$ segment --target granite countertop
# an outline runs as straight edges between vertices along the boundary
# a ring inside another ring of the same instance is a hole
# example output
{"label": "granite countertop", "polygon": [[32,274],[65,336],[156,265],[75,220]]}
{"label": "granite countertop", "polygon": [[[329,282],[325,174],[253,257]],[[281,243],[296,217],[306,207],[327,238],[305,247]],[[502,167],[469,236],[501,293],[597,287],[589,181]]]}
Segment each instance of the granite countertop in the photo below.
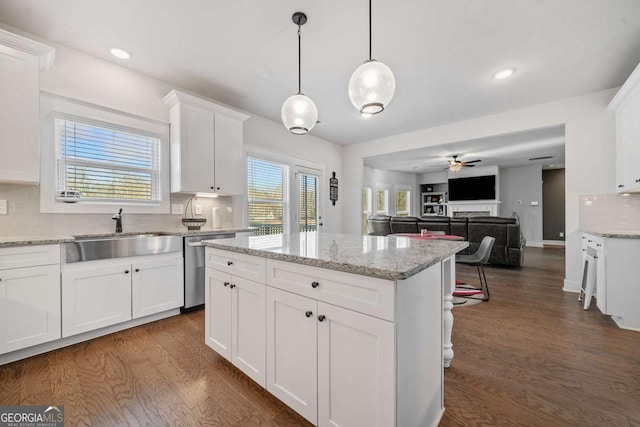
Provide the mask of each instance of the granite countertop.
{"label": "granite countertop", "polygon": [[226,229],[213,229],[191,230],[182,229],[155,231],[143,231],[116,233],[93,233],[70,235],[41,235],[19,236],[0,236],[0,247],[9,247],[33,245],[58,244],[72,242],[77,239],[96,238],[114,236],[123,236],[145,234],[153,234],[168,235],[183,236],[232,233],[249,232],[255,230],[252,228],[228,228]]}
{"label": "granite countertop", "polygon": [[636,239],[640,239],[640,230],[583,230],[583,232],[591,234],[602,237],[613,238],[623,238]]}
{"label": "granite countertop", "polygon": [[208,240],[202,241],[206,246],[235,252],[302,264],[339,271],[391,280],[400,280],[408,278],[464,249],[469,245],[466,241],[423,240],[406,237],[318,233],[300,233],[242,237],[228,239]]}

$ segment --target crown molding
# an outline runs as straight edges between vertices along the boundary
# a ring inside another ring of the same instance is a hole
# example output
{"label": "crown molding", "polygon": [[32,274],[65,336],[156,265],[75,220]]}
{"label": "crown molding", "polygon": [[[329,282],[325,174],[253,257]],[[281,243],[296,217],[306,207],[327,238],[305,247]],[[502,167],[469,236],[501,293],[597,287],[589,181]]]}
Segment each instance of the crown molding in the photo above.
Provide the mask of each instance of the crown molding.
{"label": "crown molding", "polygon": [[20,51],[39,57],[40,70],[49,69],[53,64],[55,53],[55,49],[52,47],[44,44],[10,32],[2,29],[0,29],[0,44],[16,50]]}
{"label": "crown molding", "polygon": [[173,90],[163,98],[163,102],[170,108],[179,103],[183,103],[205,109],[214,113],[222,115],[242,121],[244,121],[251,116],[226,106],[219,104],[207,99],[199,97],[177,90]]}

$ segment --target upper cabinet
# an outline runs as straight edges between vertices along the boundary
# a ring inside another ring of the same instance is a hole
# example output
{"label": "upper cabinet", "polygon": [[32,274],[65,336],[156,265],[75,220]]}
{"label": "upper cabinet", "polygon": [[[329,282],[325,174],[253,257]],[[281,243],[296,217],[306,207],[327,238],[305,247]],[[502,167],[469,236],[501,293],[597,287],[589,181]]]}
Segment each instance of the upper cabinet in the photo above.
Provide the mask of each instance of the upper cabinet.
{"label": "upper cabinet", "polygon": [[165,104],[170,107],[171,137],[171,191],[187,193],[214,193],[223,195],[244,194],[243,165],[243,123],[249,116],[221,105],[173,89],[164,99]]}
{"label": "upper cabinet", "polygon": [[0,166],[0,182],[35,184],[39,183],[39,78],[40,70],[48,68],[52,65],[55,51],[53,48],[0,29],[0,92],[4,101],[0,104]]}
{"label": "upper cabinet", "polygon": [[616,192],[640,192],[640,65],[639,65],[618,92],[609,105],[609,109],[615,111],[616,118]]}

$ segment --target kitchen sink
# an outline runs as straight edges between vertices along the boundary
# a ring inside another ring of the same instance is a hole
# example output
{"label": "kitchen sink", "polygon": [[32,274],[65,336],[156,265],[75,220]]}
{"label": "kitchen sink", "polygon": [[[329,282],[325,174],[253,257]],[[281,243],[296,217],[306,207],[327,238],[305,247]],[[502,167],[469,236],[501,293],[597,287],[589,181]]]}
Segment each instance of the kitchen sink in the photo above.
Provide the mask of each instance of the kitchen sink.
{"label": "kitchen sink", "polygon": [[114,235],[91,237],[81,237],[72,242],[65,243],[65,263],[71,263],[116,258],[149,255],[176,252],[181,252],[183,247],[183,240],[181,236],[162,235],[155,233],[142,233],[138,234]]}

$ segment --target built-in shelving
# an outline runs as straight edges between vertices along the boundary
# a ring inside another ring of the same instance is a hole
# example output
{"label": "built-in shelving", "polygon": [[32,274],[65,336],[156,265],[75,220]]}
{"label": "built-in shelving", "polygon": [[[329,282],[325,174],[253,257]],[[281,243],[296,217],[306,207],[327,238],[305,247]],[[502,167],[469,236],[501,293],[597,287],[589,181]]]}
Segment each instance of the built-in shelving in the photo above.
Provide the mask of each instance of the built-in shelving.
{"label": "built-in shelving", "polygon": [[447,216],[446,192],[421,192],[421,216]]}

